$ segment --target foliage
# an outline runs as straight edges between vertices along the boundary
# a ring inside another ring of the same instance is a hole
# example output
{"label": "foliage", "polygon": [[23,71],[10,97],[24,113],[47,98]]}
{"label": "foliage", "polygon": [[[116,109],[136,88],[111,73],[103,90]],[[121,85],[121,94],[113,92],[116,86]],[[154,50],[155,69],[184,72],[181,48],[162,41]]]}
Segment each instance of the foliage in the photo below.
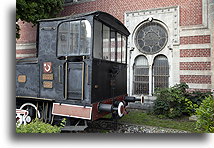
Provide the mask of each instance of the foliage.
{"label": "foliage", "polygon": [[208,96],[210,97],[206,97],[206,99],[202,101],[201,105],[200,106],[197,110],[196,108],[196,115],[198,119],[197,120],[196,125],[196,129],[201,130],[203,130],[205,132],[212,132],[213,134],[214,130],[214,101],[212,96]]}
{"label": "foliage", "polygon": [[56,126],[53,126],[50,124],[45,123],[38,119],[35,119],[35,120],[28,124],[19,126],[20,127],[16,127],[16,133],[59,133],[61,132],[61,128],[64,127],[65,123],[65,121],[64,119],[59,127],[55,125]]}
{"label": "foliage", "polygon": [[[62,9],[63,4],[64,0],[17,0],[16,3],[16,23],[19,19],[26,22],[30,22],[34,24],[34,26],[37,22],[37,20],[42,19],[53,17],[55,17]],[[20,29],[18,24],[16,24],[16,38],[18,37],[19,39],[19,31]]]}
{"label": "foliage", "polygon": [[186,94],[186,90],[188,87],[189,86],[183,83],[182,84],[178,84],[170,88],[166,88],[158,90],[155,94],[157,97],[154,107],[154,113],[157,115],[164,115],[167,117],[171,118],[180,117],[183,113],[184,112],[188,112],[186,106],[190,107],[189,106],[188,104],[189,100],[185,97]]}
{"label": "foliage", "polygon": [[192,92],[192,93],[185,91],[189,88],[187,84],[185,83],[180,83],[182,84],[177,84],[174,86],[170,88],[166,88],[157,90],[155,94],[157,97],[157,98],[154,103],[155,104],[153,110],[154,114],[159,115],[163,115],[169,118],[175,118],[180,117],[184,115],[192,115],[194,114],[196,109],[200,106],[201,103],[205,98],[206,97],[210,95],[210,93]]}

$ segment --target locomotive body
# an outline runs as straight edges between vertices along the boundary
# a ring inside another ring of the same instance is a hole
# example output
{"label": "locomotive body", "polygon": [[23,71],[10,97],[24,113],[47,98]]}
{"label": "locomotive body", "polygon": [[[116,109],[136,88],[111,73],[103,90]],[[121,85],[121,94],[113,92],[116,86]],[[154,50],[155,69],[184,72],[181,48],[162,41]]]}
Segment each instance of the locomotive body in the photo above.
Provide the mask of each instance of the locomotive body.
{"label": "locomotive body", "polygon": [[17,120],[21,123],[26,123],[37,117],[41,118],[45,121],[55,123],[65,117],[72,121],[66,123],[72,125],[74,120],[95,120],[100,118],[109,113],[115,113],[121,118],[125,112],[125,108],[130,101],[134,102],[137,98],[127,97],[127,38],[130,33],[122,23],[112,16],[104,12],[99,11],[86,14],[68,17],[39,20],[37,39],[37,58],[28,58],[17,60],[16,69],[16,92]]}

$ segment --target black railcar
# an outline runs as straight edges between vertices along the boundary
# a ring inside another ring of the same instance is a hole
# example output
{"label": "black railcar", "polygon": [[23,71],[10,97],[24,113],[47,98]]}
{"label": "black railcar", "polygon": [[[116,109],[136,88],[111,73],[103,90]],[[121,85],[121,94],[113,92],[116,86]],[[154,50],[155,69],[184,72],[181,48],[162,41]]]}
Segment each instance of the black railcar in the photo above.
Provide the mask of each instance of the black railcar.
{"label": "black railcar", "polygon": [[114,17],[104,12],[97,11],[86,14],[60,18],[40,20],[38,25],[37,46],[37,58],[28,58],[17,60],[16,69],[16,104],[17,108],[16,113],[19,124],[31,122],[33,118],[39,117],[48,122],[53,122],[55,123],[65,117],[67,118],[67,124],[70,125],[74,123],[78,125],[79,121],[85,120],[89,120],[93,121],[102,117],[108,113],[113,113],[120,117],[125,113],[125,108],[130,101],[136,101],[135,97],[127,97],[127,38],[130,33],[122,23]]}

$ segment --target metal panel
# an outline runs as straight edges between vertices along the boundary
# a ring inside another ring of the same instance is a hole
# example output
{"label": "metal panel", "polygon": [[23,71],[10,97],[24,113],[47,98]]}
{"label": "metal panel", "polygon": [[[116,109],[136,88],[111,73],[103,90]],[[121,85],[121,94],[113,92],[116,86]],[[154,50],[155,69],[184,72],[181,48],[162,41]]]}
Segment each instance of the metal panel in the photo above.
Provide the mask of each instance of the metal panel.
{"label": "metal panel", "polygon": [[16,65],[16,96],[25,96],[38,97],[39,91],[39,66],[36,64],[19,64],[21,65]]}
{"label": "metal panel", "polygon": [[71,117],[85,119],[89,119],[89,120],[91,119],[92,107],[88,106],[84,107],[85,106],[74,105],[64,104],[54,103],[53,106],[52,114],[57,115]]}
{"label": "metal panel", "polygon": [[68,99],[73,99],[78,100],[83,99],[84,95],[83,91],[84,75],[84,63],[82,62],[69,62],[68,65],[68,89],[67,87],[68,91]]}

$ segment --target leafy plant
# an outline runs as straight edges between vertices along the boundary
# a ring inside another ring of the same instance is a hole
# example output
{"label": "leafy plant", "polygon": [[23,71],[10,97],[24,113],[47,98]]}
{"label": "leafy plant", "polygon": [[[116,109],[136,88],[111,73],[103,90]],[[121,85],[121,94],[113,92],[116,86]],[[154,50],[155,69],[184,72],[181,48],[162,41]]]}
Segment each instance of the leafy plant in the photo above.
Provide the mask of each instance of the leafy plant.
{"label": "leafy plant", "polygon": [[154,113],[157,115],[165,115],[165,116],[170,118],[174,118],[182,116],[183,112],[187,111],[185,109],[188,104],[186,102],[190,101],[185,97],[187,92],[186,91],[187,87],[188,89],[188,85],[184,83],[180,83],[182,84],[178,84],[170,88],[166,88],[157,90],[155,94],[157,97],[154,107]]}
{"label": "leafy plant", "polygon": [[176,84],[175,86],[168,88],[161,89],[157,90],[155,94],[157,97],[153,110],[155,115],[163,115],[169,118],[175,118],[180,117],[184,115],[193,115],[198,107],[199,107],[201,103],[205,98],[211,94],[210,92],[206,93],[198,92],[188,92],[187,89],[189,88],[187,84],[186,83],[182,83],[180,84]]}
{"label": "leafy plant", "polygon": [[196,115],[198,119],[197,120],[196,125],[196,129],[199,130],[203,130],[205,132],[212,132],[213,134],[214,130],[214,101],[212,96],[208,96],[210,97],[206,97],[206,99],[202,101],[202,102],[199,108],[197,109],[196,110]]}
{"label": "leafy plant", "polygon": [[[37,22],[37,20],[42,19],[53,17],[55,17],[62,9],[63,4],[64,0],[17,0],[16,3],[16,23],[19,19],[26,22],[30,22],[34,24],[34,26]],[[19,38],[20,36],[19,32],[20,28],[18,24],[16,24],[16,38]]]}
{"label": "leafy plant", "polygon": [[16,133],[59,133],[61,132],[61,128],[64,127],[65,123],[65,121],[64,119],[60,125],[62,126],[53,126],[50,124],[45,123],[38,119],[35,119],[35,120],[28,124],[19,126],[20,127],[16,127]]}

